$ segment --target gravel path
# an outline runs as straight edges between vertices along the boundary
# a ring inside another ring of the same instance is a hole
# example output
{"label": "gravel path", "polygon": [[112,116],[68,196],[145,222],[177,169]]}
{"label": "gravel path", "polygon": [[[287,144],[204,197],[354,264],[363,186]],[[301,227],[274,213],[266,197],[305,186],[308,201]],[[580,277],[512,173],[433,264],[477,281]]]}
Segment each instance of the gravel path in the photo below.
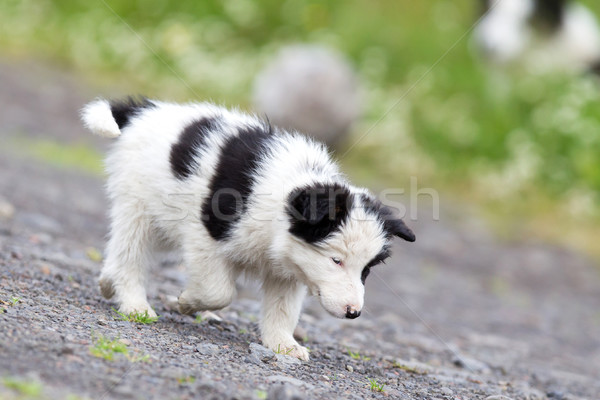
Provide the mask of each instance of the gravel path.
{"label": "gravel path", "polygon": [[[259,307],[256,285],[245,285],[238,298],[228,309],[196,319],[170,310],[170,297],[180,292],[186,275],[175,258],[169,257],[154,269],[149,299],[161,318],[148,325],[121,320],[99,293],[96,280],[100,267],[98,249],[102,250],[107,226],[103,178],[80,171],[56,167],[30,157],[12,145],[0,146],[0,398],[184,399],[191,398],[307,399],[354,398],[446,399],[599,399],[600,391],[600,269],[586,257],[561,248],[535,242],[504,243],[495,238],[480,221],[459,206],[443,202],[442,220],[433,222],[425,207],[418,221],[410,222],[419,239],[414,245],[398,243],[392,261],[374,271],[367,282],[366,309],[358,320],[344,321],[331,318],[311,298],[307,301],[298,332],[311,350],[311,362],[302,362],[260,347],[257,326]],[[15,138],[50,139],[63,143],[82,143],[102,153],[107,145],[89,136],[79,125],[76,110],[94,95],[69,77],[47,68],[0,63],[0,141],[11,144]],[[113,350],[98,355],[103,342],[113,342]]]}

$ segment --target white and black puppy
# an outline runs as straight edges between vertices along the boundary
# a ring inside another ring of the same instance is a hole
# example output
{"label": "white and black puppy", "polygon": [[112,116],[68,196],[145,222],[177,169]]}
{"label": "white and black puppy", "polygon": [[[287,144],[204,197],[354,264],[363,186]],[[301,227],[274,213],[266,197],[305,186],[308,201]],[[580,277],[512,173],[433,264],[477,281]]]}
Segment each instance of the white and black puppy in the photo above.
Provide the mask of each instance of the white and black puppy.
{"label": "white and black puppy", "polygon": [[584,6],[576,1],[562,0],[478,0],[483,6],[483,17],[475,29],[474,34],[475,43],[484,56],[495,62],[506,63],[521,60],[533,69],[543,72],[551,70],[562,70],[578,72],[589,70],[596,72],[600,69],[600,28],[594,15]]}
{"label": "white and black puppy", "polygon": [[144,99],[130,99],[121,102],[93,101],[82,110],[83,122],[92,132],[107,137],[119,137],[106,159],[108,194],[112,203],[110,236],[100,280],[101,293],[108,298],[115,297],[121,313],[144,312],[155,315],[147,300],[144,281],[150,257],[154,249],[167,247],[181,249],[190,279],[178,299],[180,311],[187,314],[202,310],[220,309],[230,304],[235,294],[235,280],[243,272],[261,279],[264,293],[261,332],[264,346],[284,350],[301,359],[308,360],[308,351],[294,340],[293,335],[306,291],[318,297],[323,307],[336,318],[355,318],[360,315],[364,299],[364,283],[371,267],[389,257],[391,240],[394,235],[413,242],[416,238],[403,222],[365,190],[351,186],[332,161],[325,147],[299,134],[284,132],[255,117],[206,103],[175,104]]}

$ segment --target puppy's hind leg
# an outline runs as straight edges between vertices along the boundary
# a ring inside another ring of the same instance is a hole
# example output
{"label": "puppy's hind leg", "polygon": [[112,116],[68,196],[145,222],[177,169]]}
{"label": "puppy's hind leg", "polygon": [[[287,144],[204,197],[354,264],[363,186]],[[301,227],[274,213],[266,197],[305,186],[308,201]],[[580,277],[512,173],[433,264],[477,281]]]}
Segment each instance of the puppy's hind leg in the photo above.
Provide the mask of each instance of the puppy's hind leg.
{"label": "puppy's hind leg", "polygon": [[196,245],[192,244],[188,244],[184,251],[184,257],[188,273],[188,282],[185,289],[180,295],[178,299],[179,307],[179,311],[184,314],[192,314],[197,311],[214,310],[223,308],[230,304],[235,296],[236,292],[235,282],[238,275],[233,266],[212,250],[206,249],[199,249],[197,244],[202,242],[196,242]]}
{"label": "puppy's hind leg", "polygon": [[128,314],[135,312],[148,312],[148,315],[153,317],[157,315],[147,301],[145,288],[146,272],[149,263],[150,235],[150,225],[142,205],[138,202],[117,198],[111,211],[111,228],[110,237],[106,251],[106,259],[99,280],[100,289],[104,297],[109,298],[115,297],[118,304],[119,311]]}

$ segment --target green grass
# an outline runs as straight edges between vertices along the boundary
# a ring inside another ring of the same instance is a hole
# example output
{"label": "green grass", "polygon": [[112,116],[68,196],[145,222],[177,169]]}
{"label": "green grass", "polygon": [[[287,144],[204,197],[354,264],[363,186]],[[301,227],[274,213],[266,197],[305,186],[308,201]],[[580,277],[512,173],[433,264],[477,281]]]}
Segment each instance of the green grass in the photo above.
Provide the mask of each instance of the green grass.
{"label": "green grass", "polygon": [[40,382],[29,379],[25,379],[13,377],[7,377],[2,379],[2,383],[5,387],[13,390],[17,392],[21,395],[27,398],[35,398],[39,397],[42,393],[43,386]]}
{"label": "green grass", "polygon": [[289,355],[293,350],[293,348],[284,349],[286,348],[284,348],[282,349],[280,344],[278,344],[277,350],[273,351],[277,354]]}
{"label": "green grass", "polygon": [[128,349],[127,345],[121,342],[117,339],[112,340],[104,336],[100,335],[95,337],[95,343],[90,348],[90,354],[96,357],[104,359],[108,361],[113,361],[116,354],[128,355]]}
{"label": "green grass", "polygon": [[[468,36],[459,41],[475,22],[476,12],[473,0],[415,2],[411,0],[356,0],[351,2],[298,0],[283,3],[273,0],[228,2],[184,0],[165,3],[159,7],[145,7],[135,1],[111,0],[94,5],[84,0],[35,1],[7,0],[0,2],[0,46],[3,56],[49,59],[79,73],[97,85],[174,100],[209,99],[228,105],[249,106],[253,77],[282,44],[302,42],[320,43],[338,48],[350,58],[365,86],[364,119],[356,125],[348,144],[337,153],[346,169],[357,183],[373,187],[407,187],[410,175],[419,177],[419,187],[433,187],[470,204],[484,205],[484,212],[497,219],[500,231],[516,225],[523,230],[578,244],[595,234],[600,221],[600,114],[600,82],[585,76],[544,75],[536,76],[517,66],[501,71],[490,69],[470,53]],[[55,164],[101,173],[100,156],[84,148],[42,142],[31,145],[28,151]],[[600,16],[600,3],[592,0],[582,1]]]}
{"label": "green grass", "polygon": [[259,399],[264,400],[268,398],[268,394],[266,391],[257,389],[256,388],[255,393],[256,397]]}
{"label": "green grass", "polygon": [[153,317],[149,316],[147,311],[143,312],[136,312],[128,314],[122,313],[114,308],[112,309],[117,315],[116,319],[120,320],[142,324],[147,324],[147,325],[155,323],[160,318],[159,316]]}
{"label": "green grass", "polygon": [[86,145],[76,144],[67,144],[45,139],[32,139],[21,136],[17,138],[11,138],[8,143],[9,148],[18,154],[36,158],[41,161],[60,168],[82,171],[94,175],[103,175],[103,164],[102,160],[103,156],[95,150]]}
{"label": "green grass", "polygon": [[119,340],[119,338],[111,339],[102,335],[93,335],[93,344],[90,348],[90,354],[96,357],[104,359],[108,361],[113,361],[116,355],[122,354],[128,361],[133,363],[142,362],[150,362],[150,355],[141,353],[133,348],[131,352],[128,345]]}
{"label": "green grass", "polygon": [[194,323],[200,324],[204,322],[205,320],[201,314],[199,313],[198,313],[195,318]]}
{"label": "green grass", "polygon": [[196,380],[196,378],[195,377],[190,375],[191,376],[186,376],[177,378],[177,382],[181,385],[190,384],[195,382]]}
{"label": "green grass", "polygon": [[428,373],[427,372],[417,368],[395,361],[394,361],[392,365],[395,368],[397,368],[412,374],[422,375],[426,375]]}
{"label": "green grass", "polygon": [[383,392],[384,390],[384,386],[386,385],[378,383],[377,379],[368,378],[368,382],[370,390],[376,392]]}
{"label": "green grass", "polygon": [[[1,300],[0,299],[0,303],[4,305],[12,307],[16,306],[20,301],[21,303],[21,298],[13,295],[7,300],[9,301]],[[0,313],[3,313],[7,311],[3,308],[0,308]]]}
{"label": "green grass", "polygon": [[361,355],[358,351],[356,352],[351,351],[349,348],[347,350],[349,355],[352,359],[368,361],[372,358],[369,357],[361,356]]}

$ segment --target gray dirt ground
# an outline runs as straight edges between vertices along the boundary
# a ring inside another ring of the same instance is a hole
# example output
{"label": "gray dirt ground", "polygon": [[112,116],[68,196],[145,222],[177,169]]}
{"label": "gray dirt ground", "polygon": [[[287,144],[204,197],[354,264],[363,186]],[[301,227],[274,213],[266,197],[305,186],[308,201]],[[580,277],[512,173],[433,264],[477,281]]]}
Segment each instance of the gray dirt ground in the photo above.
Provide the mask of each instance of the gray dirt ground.
{"label": "gray dirt ground", "polygon": [[[206,319],[200,322],[171,310],[167,296],[178,294],[186,276],[176,260],[168,259],[154,269],[150,301],[162,318],[150,326],[118,320],[111,303],[100,297],[96,281],[101,264],[89,249],[102,249],[107,225],[103,178],[85,172],[54,166],[26,155],[15,143],[15,138],[50,139],[66,144],[81,143],[103,153],[108,143],[93,138],[78,124],[77,109],[96,94],[65,74],[32,64],[11,65],[0,62],[0,246],[0,398],[186,399],[191,398],[312,398],[491,399],[600,399],[600,269],[583,255],[534,241],[507,243],[494,238],[482,222],[461,208],[443,201],[442,220],[433,222],[430,212],[423,209],[418,220],[409,222],[419,237],[415,244],[398,243],[392,260],[372,274],[367,283],[366,308],[362,318],[347,322],[328,317],[313,300],[308,300],[300,324],[311,350],[311,362],[301,362],[263,350],[256,330],[259,307],[255,286],[247,285],[233,305],[217,313],[223,320]],[[112,362],[90,354],[100,336],[117,340],[128,348],[128,354],[116,354]],[[385,385],[382,392],[370,390],[369,378]]]}

